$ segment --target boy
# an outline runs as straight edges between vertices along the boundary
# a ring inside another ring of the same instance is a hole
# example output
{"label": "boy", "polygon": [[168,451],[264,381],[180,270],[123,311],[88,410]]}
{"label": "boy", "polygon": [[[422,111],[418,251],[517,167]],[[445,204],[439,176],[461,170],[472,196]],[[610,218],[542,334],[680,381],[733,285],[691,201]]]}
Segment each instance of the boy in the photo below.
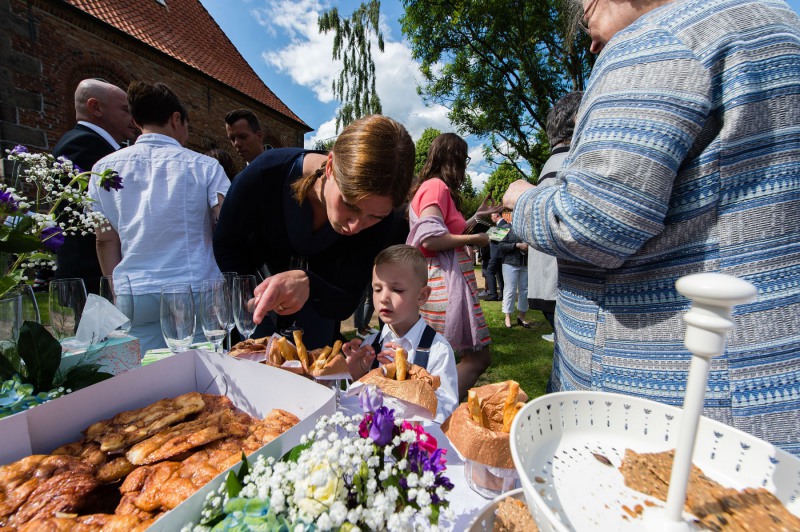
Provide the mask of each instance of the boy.
{"label": "boy", "polygon": [[437,333],[420,317],[419,310],[429,297],[431,289],[427,284],[427,264],[425,258],[417,248],[406,245],[394,245],[379,253],[374,262],[372,287],[375,310],[385,325],[379,333],[368,336],[364,340],[354,339],[343,347],[352,378],[358,379],[380,363],[389,363],[393,360],[394,349],[401,347],[407,351],[409,362],[424,367],[430,374],[440,376],[441,384],[435,393],[438,401],[437,411],[434,421],[441,423],[451,414],[458,404],[458,387],[455,357],[452,348],[442,335]]}

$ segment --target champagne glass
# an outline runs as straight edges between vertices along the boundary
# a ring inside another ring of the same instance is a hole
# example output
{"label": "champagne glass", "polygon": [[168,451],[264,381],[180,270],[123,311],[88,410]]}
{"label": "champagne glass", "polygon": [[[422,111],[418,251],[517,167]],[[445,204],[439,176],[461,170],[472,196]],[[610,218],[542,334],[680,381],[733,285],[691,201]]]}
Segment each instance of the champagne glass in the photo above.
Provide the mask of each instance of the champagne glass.
{"label": "champagne glass", "polygon": [[87,298],[87,294],[83,280],[79,278],[67,278],[51,280],[49,290],[50,295],[49,300],[51,327],[60,341],[68,337],[75,336]]}
{"label": "champagne glass", "polygon": [[223,340],[227,334],[228,323],[232,322],[230,299],[225,279],[203,281],[201,285],[201,316],[203,332],[208,340],[213,343],[215,352],[219,352]]}
{"label": "champagne glass", "polygon": [[255,309],[254,296],[254,290],[256,286],[256,279],[254,275],[239,275],[234,278],[233,293],[233,305],[234,317],[237,330],[246,341],[251,336],[255,329],[255,324],[253,320],[253,313]]}
{"label": "champagne glass", "polygon": [[196,321],[194,303],[191,284],[168,284],[162,287],[160,303],[160,317],[162,333],[168,347],[174,354],[187,350],[191,344],[195,333]]}
{"label": "champagne glass", "polygon": [[231,332],[235,326],[235,323],[233,313],[233,281],[238,274],[235,272],[221,272],[226,283],[227,295],[229,303],[229,308],[231,309],[230,318],[225,328],[226,330],[226,352],[230,352],[231,348]]}
{"label": "champagne glass", "polygon": [[119,337],[126,336],[130,330],[134,316],[134,308],[133,295],[129,279],[126,275],[119,275],[113,278],[105,276],[101,277],[99,295],[114,304],[118,310],[129,319],[119,327],[108,336]]}

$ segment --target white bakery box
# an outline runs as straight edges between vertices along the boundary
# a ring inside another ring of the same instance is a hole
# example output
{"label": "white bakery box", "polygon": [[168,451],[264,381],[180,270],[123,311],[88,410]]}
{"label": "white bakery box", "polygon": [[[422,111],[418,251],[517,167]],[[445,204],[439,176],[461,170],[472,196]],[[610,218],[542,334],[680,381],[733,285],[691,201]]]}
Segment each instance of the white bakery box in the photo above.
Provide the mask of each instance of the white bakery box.
{"label": "white bakery box", "polygon": [[[143,407],[161,399],[195,391],[203,393],[226,395],[237,407],[261,420],[274,408],[286,410],[300,418],[300,423],[252,455],[250,461],[259,455],[280,457],[300,442],[301,436],[312,429],[320,416],[333,414],[336,410],[334,391],[288,371],[205,351],[194,350],[179,354],[144,367],[129,371],[97,384],[0,420],[0,464],[6,464],[33,454],[47,454],[61,445],[82,439],[82,431],[93,423],[112,417],[120,412]],[[148,530],[178,530],[185,523],[198,520],[206,494],[217,487],[227,473],[223,473],[158,521]]]}

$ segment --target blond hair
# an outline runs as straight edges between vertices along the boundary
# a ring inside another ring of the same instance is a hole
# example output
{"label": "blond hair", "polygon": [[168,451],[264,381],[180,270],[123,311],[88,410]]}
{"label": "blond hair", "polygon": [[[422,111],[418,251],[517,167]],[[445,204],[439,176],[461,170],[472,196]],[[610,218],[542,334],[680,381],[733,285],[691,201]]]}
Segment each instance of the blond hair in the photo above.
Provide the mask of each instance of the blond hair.
{"label": "blond hair", "polygon": [[[380,115],[369,115],[353,122],[342,131],[331,150],[333,154],[333,176],[336,181],[342,196],[347,202],[354,204],[368,196],[382,196],[391,198],[393,206],[397,208],[404,204],[411,186],[415,156],[415,146],[409,134],[401,124],[387,117]],[[296,200],[302,204],[315,181],[324,174],[325,164],[320,168],[296,180],[291,186]]]}
{"label": "blond hair", "polygon": [[374,265],[376,267],[382,264],[399,264],[411,266],[413,273],[422,286],[427,285],[428,281],[427,261],[418,248],[409,245],[401,244],[397,244],[389,247],[380,252],[375,258]]}

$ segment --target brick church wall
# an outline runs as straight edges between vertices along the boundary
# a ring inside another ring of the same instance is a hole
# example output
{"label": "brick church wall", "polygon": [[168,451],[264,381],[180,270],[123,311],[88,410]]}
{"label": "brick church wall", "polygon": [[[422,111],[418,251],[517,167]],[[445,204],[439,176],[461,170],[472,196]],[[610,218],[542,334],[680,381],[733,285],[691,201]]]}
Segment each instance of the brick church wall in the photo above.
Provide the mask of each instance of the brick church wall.
{"label": "brick church wall", "polygon": [[75,124],[73,95],[79,80],[91,77],[100,77],[125,89],[131,80],[140,79],[165,82],[183,99],[189,109],[190,137],[187,147],[202,152],[217,147],[228,150],[242,168],[243,164],[225,136],[224,117],[231,109],[250,108],[258,116],[265,134],[265,142],[275,147],[303,146],[303,126],[263,104],[114,29],[62,2],[39,0],[0,0],[0,146],[4,150],[20,143],[34,150],[52,150],[59,138]]}

